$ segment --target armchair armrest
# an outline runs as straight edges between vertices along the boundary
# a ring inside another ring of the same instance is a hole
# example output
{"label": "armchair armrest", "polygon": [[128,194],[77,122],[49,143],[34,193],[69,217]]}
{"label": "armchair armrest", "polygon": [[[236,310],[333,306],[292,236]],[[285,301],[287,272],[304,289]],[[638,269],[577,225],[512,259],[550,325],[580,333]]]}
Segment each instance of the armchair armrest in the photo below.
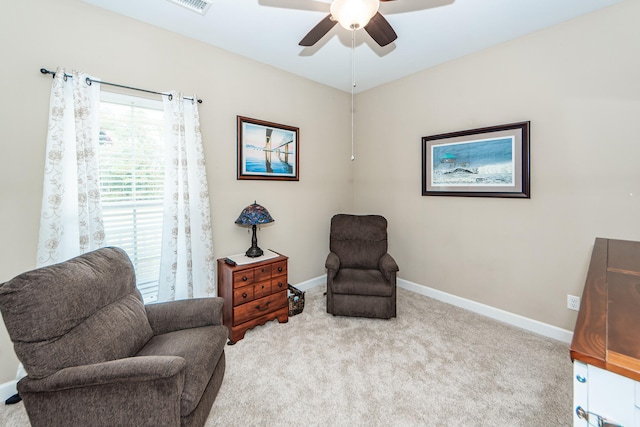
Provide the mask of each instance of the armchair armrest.
{"label": "armchair armrest", "polygon": [[32,379],[28,376],[22,379],[19,384],[20,392],[50,392],[87,387],[104,386],[117,384],[124,388],[127,383],[145,383],[177,377],[182,377],[179,381],[181,390],[186,364],[184,358],[176,356],[141,356],[121,359],[88,365],[77,366],[65,368],[43,379]]}
{"label": "armchair armrest", "polygon": [[340,267],[340,262],[339,258],[337,254],[333,252],[330,252],[327,257],[325,264],[326,269],[327,267],[328,273],[328,278],[333,279],[337,273]]}
{"label": "armchair armrest", "polygon": [[222,315],[223,299],[218,297],[204,298],[172,301],[145,305],[148,319],[154,334],[158,335],[174,331],[198,327],[222,324]]}
{"label": "armchair armrest", "polygon": [[379,268],[387,280],[391,280],[392,275],[399,271],[399,267],[391,255],[386,253],[379,259]]}

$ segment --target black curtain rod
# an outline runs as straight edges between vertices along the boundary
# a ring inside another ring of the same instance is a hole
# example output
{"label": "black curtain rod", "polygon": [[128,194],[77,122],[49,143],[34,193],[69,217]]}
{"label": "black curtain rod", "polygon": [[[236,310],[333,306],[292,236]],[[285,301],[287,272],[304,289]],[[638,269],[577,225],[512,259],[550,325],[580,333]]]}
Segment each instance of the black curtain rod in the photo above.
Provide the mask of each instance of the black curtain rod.
{"label": "black curtain rod", "polygon": [[[93,79],[86,77],[86,82],[89,86],[94,82],[106,85],[127,89],[149,93],[158,95],[167,96],[171,99],[173,94],[154,91],[127,86]],[[40,71],[43,74],[50,74],[55,77],[56,72],[41,68]],[[194,101],[194,98],[190,97],[184,97],[183,99],[187,100]],[[65,79],[73,76],[65,73]],[[202,99],[197,99],[197,103],[203,103]]]}

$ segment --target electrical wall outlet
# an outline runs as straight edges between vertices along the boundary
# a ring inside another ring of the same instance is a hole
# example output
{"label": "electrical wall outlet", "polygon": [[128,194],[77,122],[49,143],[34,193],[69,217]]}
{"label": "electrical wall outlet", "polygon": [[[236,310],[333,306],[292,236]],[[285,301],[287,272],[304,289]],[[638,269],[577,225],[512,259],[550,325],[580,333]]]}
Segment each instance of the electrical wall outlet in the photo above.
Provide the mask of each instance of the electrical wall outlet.
{"label": "electrical wall outlet", "polygon": [[567,308],[572,310],[579,311],[580,305],[580,297],[571,295],[567,295]]}

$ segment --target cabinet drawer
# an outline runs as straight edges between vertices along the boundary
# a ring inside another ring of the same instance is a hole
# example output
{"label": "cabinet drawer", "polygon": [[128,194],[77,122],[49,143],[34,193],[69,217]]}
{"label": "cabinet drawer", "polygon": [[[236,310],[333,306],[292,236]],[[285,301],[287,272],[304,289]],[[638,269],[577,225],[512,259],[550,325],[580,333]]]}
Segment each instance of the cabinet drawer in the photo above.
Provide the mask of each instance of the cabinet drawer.
{"label": "cabinet drawer", "polygon": [[255,298],[260,298],[267,295],[271,294],[271,281],[267,280],[260,283],[255,284],[253,288],[254,290],[254,294]]}
{"label": "cabinet drawer", "polygon": [[246,270],[238,271],[233,273],[233,284],[234,288],[236,288],[248,285],[254,283],[254,269],[248,269]]}
{"label": "cabinet drawer", "polygon": [[275,263],[273,263],[272,270],[272,277],[274,277],[287,274],[287,262],[285,259],[284,261],[280,261]]}
{"label": "cabinet drawer", "polygon": [[254,293],[254,286],[247,286],[243,287],[234,289],[233,304],[235,306],[253,300],[255,296]]}
{"label": "cabinet drawer", "polygon": [[287,282],[287,277],[285,276],[275,277],[271,282],[271,292],[275,293],[280,291],[287,290],[288,287]]}
{"label": "cabinet drawer", "polygon": [[272,270],[272,266],[270,265],[266,265],[264,266],[255,268],[254,271],[254,278],[255,282],[259,282],[265,280],[267,280],[271,278]]}
{"label": "cabinet drawer", "polygon": [[278,292],[253,301],[249,303],[234,307],[234,325],[240,324],[262,315],[279,309],[284,307],[288,304],[286,292]]}

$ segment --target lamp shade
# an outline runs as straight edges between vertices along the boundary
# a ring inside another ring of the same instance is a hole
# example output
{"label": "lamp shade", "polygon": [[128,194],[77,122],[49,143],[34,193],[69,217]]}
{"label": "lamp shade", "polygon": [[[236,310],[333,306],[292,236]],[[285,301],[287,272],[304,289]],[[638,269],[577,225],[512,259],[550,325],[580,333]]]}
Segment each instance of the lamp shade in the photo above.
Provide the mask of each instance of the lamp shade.
{"label": "lamp shade", "polygon": [[244,208],[235,222],[236,224],[248,226],[270,223],[275,221],[270,214],[266,208],[254,202],[254,203]]}
{"label": "lamp shade", "polygon": [[379,0],[333,0],[330,6],[331,15],[339,22],[341,26],[348,30],[363,28],[377,12],[379,7]]}

